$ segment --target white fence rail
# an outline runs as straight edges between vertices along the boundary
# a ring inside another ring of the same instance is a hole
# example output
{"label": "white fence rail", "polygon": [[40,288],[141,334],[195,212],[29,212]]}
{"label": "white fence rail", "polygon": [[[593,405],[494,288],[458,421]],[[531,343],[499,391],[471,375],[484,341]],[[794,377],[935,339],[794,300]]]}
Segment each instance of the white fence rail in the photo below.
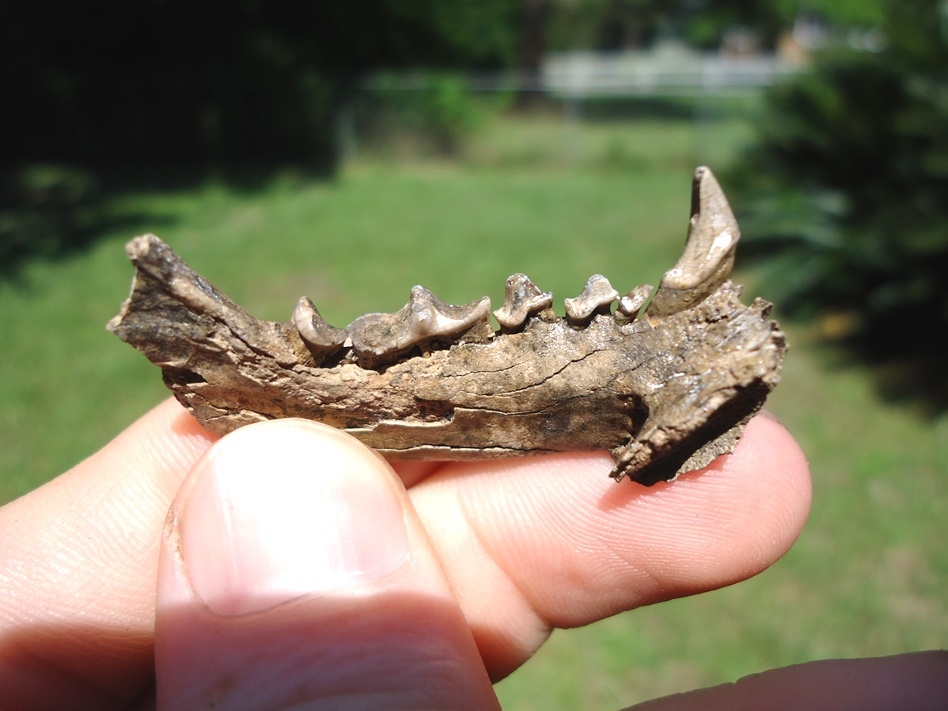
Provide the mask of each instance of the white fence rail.
{"label": "white fence rail", "polygon": [[[749,93],[771,85],[783,78],[799,71],[799,66],[785,61],[774,55],[728,56],[698,53],[682,49],[636,53],[604,53],[574,52],[548,56],[538,74],[511,72],[475,73],[463,75],[468,90],[480,92],[515,91],[535,91],[566,99],[578,100],[597,97],[625,97],[667,95],[679,96],[716,94],[721,95]],[[384,86],[389,89],[416,91],[430,88],[433,78],[423,73],[407,73],[398,75],[386,74]],[[370,90],[382,86],[376,78],[370,78],[363,87]]]}
{"label": "white fence rail", "polygon": [[544,65],[541,77],[543,89],[550,93],[576,98],[600,96],[632,96],[662,94],[702,94],[728,92],[740,93],[768,86],[799,70],[772,55],[759,55],[744,57],[729,57],[717,55],[684,54],[667,57],[659,53],[606,55],[573,53],[552,58]]}

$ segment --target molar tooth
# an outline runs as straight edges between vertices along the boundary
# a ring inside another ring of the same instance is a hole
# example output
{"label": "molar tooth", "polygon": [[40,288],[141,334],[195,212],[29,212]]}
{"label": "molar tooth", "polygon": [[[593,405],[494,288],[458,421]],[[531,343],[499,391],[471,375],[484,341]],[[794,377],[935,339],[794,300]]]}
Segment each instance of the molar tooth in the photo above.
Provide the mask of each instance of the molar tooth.
{"label": "molar tooth", "polygon": [[461,306],[445,303],[422,286],[414,286],[409,301],[399,312],[367,314],[357,319],[348,327],[353,349],[362,363],[370,367],[392,361],[413,347],[430,341],[456,339],[480,325],[484,333],[477,333],[478,337],[484,338],[490,330],[489,321],[490,301],[488,297]]}
{"label": "molar tooth", "polygon": [[627,294],[619,299],[615,316],[617,322],[623,324],[631,322],[635,320],[639,312],[648,300],[653,290],[652,285],[639,285]]}
{"label": "molar tooth", "polygon": [[516,330],[523,326],[529,316],[552,306],[553,297],[551,292],[542,292],[525,274],[517,273],[507,279],[505,289],[505,299],[503,307],[494,311],[494,315],[502,327],[507,330]]}
{"label": "molar tooth", "polygon": [[346,331],[334,327],[324,320],[310,299],[302,296],[295,307],[292,320],[303,341],[318,361],[329,357],[339,351],[346,342],[348,335]]}
{"label": "molar tooth", "polygon": [[687,241],[682,255],[674,267],[666,272],[646,312],[648,317],[659,318],[691,308],[705,299],[730,277],[736,246],[740,236],[738,225],[724,193],[708,167],[699,167],[695,173],[692,195],[692,206]]}
{"label": "molar tooth", "polygon": [[589,322],[595,314],[607,312],[611,304],[618,297],[618,293],[604,276],[596,274],[589,278],[580,295],[573,299],[565,298],[566,315],[567,321],[573,326],[582,326]]}

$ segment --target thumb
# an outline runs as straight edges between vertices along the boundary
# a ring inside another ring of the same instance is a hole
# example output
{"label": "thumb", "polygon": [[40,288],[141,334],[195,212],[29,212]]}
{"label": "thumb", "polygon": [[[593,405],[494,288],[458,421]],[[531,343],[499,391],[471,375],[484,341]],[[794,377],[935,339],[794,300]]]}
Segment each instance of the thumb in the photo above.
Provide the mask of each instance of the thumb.
{"label": "thumb", "polygon": [[158,709],[234,709],[387,708],[497,708],[497,702],[471,633],[401,482],[383,460],[349,436],[334,429],[301,420],[279,420],[248,426],[220,440],[192,470],[175,499],[164,533],[159,570],[155,645]]}

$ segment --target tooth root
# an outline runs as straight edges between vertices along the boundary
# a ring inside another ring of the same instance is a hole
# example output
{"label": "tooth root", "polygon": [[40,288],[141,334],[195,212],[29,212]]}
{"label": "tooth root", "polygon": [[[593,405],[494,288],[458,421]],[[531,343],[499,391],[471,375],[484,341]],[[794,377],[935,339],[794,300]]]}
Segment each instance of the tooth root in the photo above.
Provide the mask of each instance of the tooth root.
{"label": "tooth root", "polygon": [[336,354],[344,345],[348,336],[346,331],[335,328],[325,321],[309,298],[303,297],[298,301],[294,311],[292,320],[302,339],[318,362]]}
{"label": "tooth root", "polygon": [[565,298],[566,317],[570,325],[581,326],[590,322],[594,315],[608,311],[611,303],[619,297],[618,293],[604,276],[596,274],[589,278],[580,295],[573,299]]}
{"label": "tooth root", "polygon": [[687,241],[682,255],[675,266],[666,272],[646,312],[649,317],[660,318],[692,307],[701,302],[730,277],[736,248],[740,235],[737,221],[721,188],[709,168],[701,167],[695,171],[692,196],[692,208]]}
{"label": "tooth root", "polygon": [[639,285],[627,294],[619,299],[615,316],[617,322],[621,324],[632,322],[636,319],[641,308],[645,305],[652,293],[653,289],[652,285]]}
{"label": "tooth root", "polygon": [[504,305],[499,309],[494,311],[494,315],[504,329],[510,331],[519,329],[524,325],[528,317],[540,311],[551,308],[553,299],[552,292],[542,292],[525,274],[519,273],[511,276],[506,280]]}
{"label": "tooth root", "polygon": [[490,301],[488,297],[460,306],[447,304],[423,287],[415,286],[412,290],[409,302],[397,312],[368,314],[355,320],[348,328],[353,349],[362,364],[371,367],[388,363],[412,348],[435,340],[459,340],[465,334],[480,326],[478,338],[486,337],[490,329],[489,321]]}

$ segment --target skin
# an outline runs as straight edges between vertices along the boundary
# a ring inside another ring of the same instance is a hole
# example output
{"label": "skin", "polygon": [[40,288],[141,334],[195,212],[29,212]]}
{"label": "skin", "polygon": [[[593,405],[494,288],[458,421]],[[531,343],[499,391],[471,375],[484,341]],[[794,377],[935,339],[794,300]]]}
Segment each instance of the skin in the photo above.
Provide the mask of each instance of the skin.
{"label": "skin", "polygon": [[[0,509],[0,701],[14,709],[123,709],[496,708],[491,684],[527,661],[555,627],[580,626],[632,608],[732,584],[762,571],[786,552],[803,527],[811,499],[806,460],[789,434],[773,419],[756,417],[735,452],[670,484],[647,488],[608,479],[612,460],[601,452],[472,463],[401,464],[394,468],[346,434],[314,423],[285,419],[244,428],[217,442],[176,403],[169,400],[151,411],[96,454],[48,484]],[[654,708],[741,708],[735,699],[791,701],[802,688],[842,704],[859,684],[831,683],[834,678],[860,679],[860,661],[847,668],[796,667],[706,693],[724,695],[720,706],[682,696]],[[933,653],[886,660],[863,660],[864,678],[894,694],[909,686],[920,700],[946,698],[946,655]]]}

